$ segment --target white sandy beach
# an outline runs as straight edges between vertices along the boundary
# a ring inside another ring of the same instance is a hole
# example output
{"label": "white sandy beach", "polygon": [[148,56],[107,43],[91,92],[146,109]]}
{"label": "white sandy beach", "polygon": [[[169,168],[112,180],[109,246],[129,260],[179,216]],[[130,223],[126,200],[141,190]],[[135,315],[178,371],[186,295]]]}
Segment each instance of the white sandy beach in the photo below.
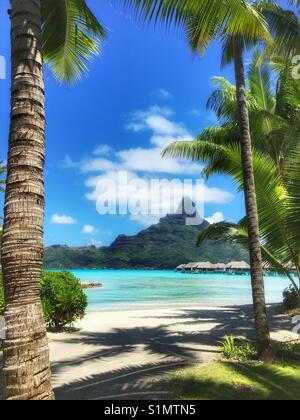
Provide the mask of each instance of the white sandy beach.
{"label": "white sandy beach", "polygon": [[[208,363],[219,358],[218,341],[228,334],[253,338],[253,324],[250,305],[241,307],[215,308],[197,308],[174,310],[148,309],[142,310],[88,313],[85,319],[77,324],[74,332],[59,334],[49,334],[49,338],[53,376],[53,383],[58,399],[161,399],[172,396],[167,394],[160,381],[164,375],[183,367],[201,363]],[[291,333],[291,321],[289,317],[275,315],[274,308],[271,308],[272,339],[281,341],[298,338]]]}

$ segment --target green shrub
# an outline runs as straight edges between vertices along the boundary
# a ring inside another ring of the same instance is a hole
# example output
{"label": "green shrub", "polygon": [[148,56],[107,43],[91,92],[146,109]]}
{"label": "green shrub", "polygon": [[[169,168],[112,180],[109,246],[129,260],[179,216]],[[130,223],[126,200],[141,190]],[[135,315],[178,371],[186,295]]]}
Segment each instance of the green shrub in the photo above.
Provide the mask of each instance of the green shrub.
{"label": "green shrub", "polygon": [[0,274],[0,316],[3,316],[4,314],[4,310],[5,306],[4,301],[4,290],[3,283],[2,274]]}
{"label": "green shrub", "polygon": [[242,362],[254,359],[256,354],[256,350],[253,344],[245,341],[236,342],[238,341],[232,336],[226,336],[225,340],[220,343],[222,351],[223,356],[228,360],[233,360]]}
{"label": "green shrub", "polygon": [[290,287],[283,291],[283,304],[282,306],[284,310],[291,310],[300,309],[300,296],[298,292],[291,286]]}
{"label": "green shrub", "polygon": [[[67,325],[71,325],[76,321],[81,319],[84,317],[87,304],[87,298],[82,289],[80,282],[71,273],[65,272],[52,273],[48,272],[44,272],[42,276],[41,298],[47,326],[58,331]],[[4,289],[3,285],[2,274],[0,274],[0,316],[4,315]]]}
{"label": "green shrub", "polygon": [[58,331],[68,325],[71,325],[78,320],[83,319],[88,302],[78,279],[70,273],[66,272],[52,273],[48,272],[44,272],[42,278],[42,282],[41,297],[47,326]]}
{"label": "green shrub", "polygon": [[278,359],[280,359],[284,362],[288,361],[295,361],[299,362],[300,358],[300,340],[295,340],[297,341],[291,341],[280,343],[276,343],[274,346],[275,353]]}

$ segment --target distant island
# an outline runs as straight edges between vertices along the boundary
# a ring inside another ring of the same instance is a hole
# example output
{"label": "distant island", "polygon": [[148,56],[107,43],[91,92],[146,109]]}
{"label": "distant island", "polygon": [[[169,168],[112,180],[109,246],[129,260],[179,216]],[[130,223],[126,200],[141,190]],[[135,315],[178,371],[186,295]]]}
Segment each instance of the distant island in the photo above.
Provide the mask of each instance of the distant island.
{"label": "distant island", "polygon": [[173,269],[182,264],[186,264],[192,261],[209,261],[213,263],[228,263],[233,260],[249,262],[248,252],[243,248],[236,245],[217,241],[209,242],[197,249],[196,242],[198,233],[208,225],[208,221],[203,221],[197,226],[186,226],[186,214],[170,214],[160,220],[158,224],[153,225],[134,236],[120,235],[109,247],[70,247],[58,245],[49,247],[45,249],[44,265],[46,269]]}

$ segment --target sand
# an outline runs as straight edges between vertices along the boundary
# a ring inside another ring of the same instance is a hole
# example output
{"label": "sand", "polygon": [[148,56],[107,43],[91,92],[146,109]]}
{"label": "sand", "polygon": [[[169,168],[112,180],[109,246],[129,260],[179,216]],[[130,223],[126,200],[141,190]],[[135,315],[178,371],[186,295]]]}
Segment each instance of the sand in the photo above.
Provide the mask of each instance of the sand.
{"label": "sand", "polygon": [[[188,366],[210,363],[220,358],[218,343],[225,335],[232,335],[253,338],[253,324],[251,306],[215,308],[195,308],[174,310],[156,309],[89,313],[84,320],[75,325],[76,330],[68,333],[56,334],[49,334],[49,339],[53,376],[53,384],[58,399],[92,400],[103,399],[156,399],[173,398],[160,381],[169,373]],[[273,306],[270,310],[271,315],[272,339],[280,341],[300,338],[291,333],[292,326],[290,317],[276,315]]]}

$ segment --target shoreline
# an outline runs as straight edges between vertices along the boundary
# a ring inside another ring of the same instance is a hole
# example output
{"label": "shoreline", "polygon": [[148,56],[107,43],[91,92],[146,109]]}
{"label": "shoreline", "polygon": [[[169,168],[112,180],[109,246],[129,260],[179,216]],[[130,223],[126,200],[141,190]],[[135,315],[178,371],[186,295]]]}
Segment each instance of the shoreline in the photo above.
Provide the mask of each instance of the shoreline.
{"label": "shoreline", "polygon": [[[213,309],[221,311],[228,308],[232,308],[234,309],[242,307],[242,306],[252,308],[254,304],[250,302],[240,303],[229,303],[231,302],[216,304],[212,305],[211,303],[192,303],[180,304],[179,302],[171,304],[160,304],[154,303],[150,304],[146,302],[145,303],[141,303],[137,306],[131,305],[124,305],[123,308],[120,304],[116,304],[116,306],[107,307],[103,306],[102,308],[92,309],[87,308],[86,315],[116,312],[117,313],[123,312],[127,313],[138,312],[165,311],[180,311],[197,309],[205,310],[209,310]],[[271,302],[267,303],[268,308],[275,308],[282,304],[282,300],[281,302]]]}
{"label": "shoreline", "polygon": [[[49,340],[53,377],[53,383],[58,399],[131,399],[144,399],[146,389],[147,399],[163,399],[165,395],[158,396],[161,389],[160,381],[166,375],[185,367],[210,363],[220,359],[219,343],[226,335],[243,336],[248,339],[254,339],[254,325],[251,305],[218,307],[206,307],[191,304],[189,308],[143,309],[128,311],[102,311],[88,313],[85,319],[75,324],[74,330],[60,334],[49,334]],[[270,322],[273,340],[282,341],[300,338],[291,333],[291,317],[275,314],[274,305],[270,305]]]}
{"label": "shoreline", "polygon": [[[229,305],[221,307],[214,306],[206,307],[202,305],[191,305],[187,308],[178,307],[164,309],[158,308],[112,311],[103,310],[89,313],[82,321],[76,323],[67,333],[48,333],[53,386],[58,400],[152,399],[157,400],[172,399],[172,395],[165,395],[161,380],[172,373],[186,367],[205,365],[220,360],[219,343],[227,334],[254,340],[254,323],[252,313],[252,305]],[[275,305],[268,305],[272,339],[276,341],[296,340],[300,337],[292,333],[291,316],[276,314]]]}
{"label": "shoreline", "polygon": [[[195,310],[199,309],[208,310],[213,309],[220,310],[228,308],[236,308],[247,307],[252,308],[254,303],[250,301],[237,303],[235,302],[220,302],[220,304],[216,303],[212,304],[213,303],[190,302],[185,304],[178,302],[173,304],[169,302],[160,303],[139,302],[137,305],[136,303],[130,304],[125,303],[123,304],[117,303],[112,306],[104,305],[101,308],[101,303],[96,305],[100,307],[94,309],[92,308],[93,304],[89,304],[86,311],[86,315],[93,314],[110,312],[114,312],[118,313],[123,312],[130,312],[153,311],[157,310],[166,311],[179,311],[190,310],[194,308]],[[282,299],[281,301],[267,302],[267,307],[272,309],[276,308],[282,304]]]}

